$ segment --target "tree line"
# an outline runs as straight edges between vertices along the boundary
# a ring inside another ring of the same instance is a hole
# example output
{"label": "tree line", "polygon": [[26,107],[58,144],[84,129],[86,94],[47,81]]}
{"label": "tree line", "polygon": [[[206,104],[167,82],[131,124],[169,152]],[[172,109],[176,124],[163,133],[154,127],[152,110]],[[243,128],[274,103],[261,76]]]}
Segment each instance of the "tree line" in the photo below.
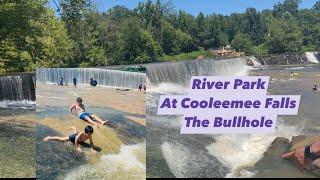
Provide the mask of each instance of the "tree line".
{"label": "tree line", "polygon": [[200,56],[210,57],[210,51],[229,44],[238,51],[244,52],[248,55],[276,53],[316,51],[320,49],[320,1],[317,1],[311,9],[299,9],[302,0],[286,0],[282,3],[278,3],[270,10],[257,11],[254,7],[247,8],[244,13],[233,13],[229,15],[213,14],[204,15],[201,11],[196,17],[183,11],[174,9],[172,1],[154,1],[140,2],[135,9],[129,9],[123,6],[115,6],[103,12],[99,11],[97,6],[90,0],[54,0],[58,8],[56,12],[49,6],[47,0],[5,0],[0,2],[0,73],[12,72],[33,71],[39,67],[94,67],[123,64],[135,64],[173,60],[177,57],[184,59],[196,58]]}

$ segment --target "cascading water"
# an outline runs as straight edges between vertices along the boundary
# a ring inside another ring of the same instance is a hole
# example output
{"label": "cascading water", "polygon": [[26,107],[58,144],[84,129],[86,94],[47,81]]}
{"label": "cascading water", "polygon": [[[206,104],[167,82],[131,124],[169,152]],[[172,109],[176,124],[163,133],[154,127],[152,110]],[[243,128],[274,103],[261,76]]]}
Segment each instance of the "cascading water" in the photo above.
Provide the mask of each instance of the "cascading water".
{"label": "cascading water", "polygon": [[246,72],[246,63],[245,59],[239,58],[219,60],[196,60],[180,62],[163,63],[151,64],[147,65],[148,88],[147,93],[147,121],[148,125],[147,132],[147,177],[224,177],[230,172],[229,168],[222,163],[214,156],[210,155],[206,147],[212,144],[213,140],[211,136],[190,136],[180,135],[182,117],[176,116],[157,116],[157,109],[160,95],[165,94],[187,94],[189,82],[191,76],[220,75],[231,75],[242,74]]}
{"label": "cascading water", "polygon": [[[180,132],[183,117],[179,116],[158,116],[157,111],[160,95],[166,94],[168,95],[187,94],[191,76],[233,76],[246,75],[248,71],[244,58],[234,58],[233,59],[215,60],[197,60],[181,62],[161,63],[147,65],[148,88],[147,93],[147,177],[212,177],[235,177],[244,176],[238,174],[240,168],[251,166],[256,162],[265,151],[276,136],[281,136],[286,137],[288,136],[276,134],[272,136],[238,135],[221,135],[217,136],[205,135],[181,135]],[[296,130],[288,131],[289,137],[291,132]]]}
{"label": "cascading water", "polygon": [[306,52],[305,54],[307,58],[307,59],[309,62],[319,64],[319,61],[320,53],[316,52]]}
{"label": "cascading water", "polygon": [[255,56],[250,56],[249,58],[252,62],[254,66],[259,67],[261,66],[261,62],[260,64]]}
{"label": "cascading water", "polygon": [[[26,73],[21,74],[5,75],[0,75],[0,125],[1,129],[0,136],[0,160],[6,164],[0,167],[0,178],[34,178],[36,170],[35,163],[35,141],[34,136],[36,123],[34,115],[35,113],[35,99],[34,74]],[[16,168],[18,167],[25,167],[23,168]]]}
{"label": "cascading water", "polygon": [[218,60],[196,60],[180,62],[162,63],[153,64],[147,65],[147,75],[152,85],[162,83],[173,83],[183,85],[188,85],[191,76],[206,76],[206,75],[210,76],[217,75],[215,76],[222,75],[232,75],[240,73],[245,72],[245,68],[246,62],[243,58],[232,58],[234,59]]}
{"label": "cascading water", "polygon": [[21,101],[26,100],[31,101],[35,101],[35,92],[34,79],[32,74],[26,73],[25,74],[11,75],[0,76],[0,101],[8,100],[15,101]]}
{"label": "cascading water", "polygon": [[112,70],[107,69],[89,68],[37,68],[37,82],[44,82],[57,83],[62,76],[64,80],[64,83],[68,83],[69,85],[73,85],[73,79],[75,76],[77,80],[77,84],[89,84],[90,78],[97,79],[98,85],[107,86],[117,87],[132,88],[137,88],[140,82],[144,82],[146,78],[144,73],[131,72]]}

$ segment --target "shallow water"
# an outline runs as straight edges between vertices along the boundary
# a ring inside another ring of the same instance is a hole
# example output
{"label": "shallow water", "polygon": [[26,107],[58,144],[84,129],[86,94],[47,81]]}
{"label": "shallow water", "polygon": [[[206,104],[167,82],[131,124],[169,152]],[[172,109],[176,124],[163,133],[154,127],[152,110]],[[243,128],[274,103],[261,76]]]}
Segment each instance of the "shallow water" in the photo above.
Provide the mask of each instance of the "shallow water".
{"label": "shallow water", "polygon": [[[37,84],[37,117],[39,125],[37,128],[37,152],[42,154],[37,159],[37,178],[42,179],[84,179],[88,178],[109,179],[113,178],[122,179],[145,179],[145,144],[146,128],[132,119],[135,118],[145,121],[145,107],[140,102],[145,102],[145,96],[140,92],[135,91],[119,92],[114,88],[110,88],[102,87],[92,88],[84,86],[78,86],[77,88],[56,86],[45,84]],[[83,153],[78,153],[72,143],[51,141],[46,142],[42,141],[43,137],[50,135],[68,136],[74,133],[68,127],[75,126],[78,131],[82,131],[89,123],[79,119],[78,117],[73,118],[69,116],[68,110],[78,96],[81,96],[86,107],[86,111],[97,115],[102,119],[109,120],[109,124],[104,126],[100,124],[100,128],[94,128],[93,140],[97,154],[93,155],[87,147],[82,147]],[[124,163],[129,163],[129,166],[124,166]],[[138,100],[140,106],[136,106]],[[63,165],[60,167],[58,161]]]}
{"label": "shallow water", "polygon": [[[35,109],[27,109],[23,106],[17,109],[15,105],[13,109],[7,108],[0,108],[0,125],[1,129],[0,134],[0,161],[2,162],[0,166],[0,178],[4,178],[8,177],[13,178],[34,178],[36,175],[36,167],[35,161],[36,157],[35,148],[35,135],[34,137],[36,123],[35,118]],[[17,104],[13,102],[10,102],[10,104]],[[3,101],[2,104],[6,104]]]}

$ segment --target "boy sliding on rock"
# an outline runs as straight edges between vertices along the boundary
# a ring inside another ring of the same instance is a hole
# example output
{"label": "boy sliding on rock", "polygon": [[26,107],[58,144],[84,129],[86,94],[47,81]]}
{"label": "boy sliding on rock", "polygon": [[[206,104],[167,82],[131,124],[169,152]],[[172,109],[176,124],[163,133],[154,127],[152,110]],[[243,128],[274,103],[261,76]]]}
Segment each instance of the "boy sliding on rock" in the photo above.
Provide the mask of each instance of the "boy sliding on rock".
{"label": "boy sliding on rock", "polygon": [[72,114],[72,110],[75,109],[77,113],[79,118],[92,124],[96,126],[96,127],[100,127],[92,120],[95,120],[99,122],[104,125],[108,123],[108,120],[104,121],[100,119],[97,115],[85,112],[85,108],[83,102],[82,104],[82,100],[79,96],[76,100],[76,103],[71,106],[70,105],[69,112],[71,117],[76,117]]}
{"label": "boy sliding on rock", "polygon": [[74,134],[73,134],[69,136],[64,137],[54,136],[46,136],[48,137],[44,138],[44,141],[52,140],[65,141],[71,141],[76,147],[79,152],[82,152],[80,145],[83,145],[85,141],[89,139],[90,141],[90,148],[93,153],[94,153],[98,152],[94,150],[93,147],[93,141],[92,139],[93,129],[91,126],[87,126],[83,132],[78,133],[75,127],[74,126],[70,128],[74,130]]}

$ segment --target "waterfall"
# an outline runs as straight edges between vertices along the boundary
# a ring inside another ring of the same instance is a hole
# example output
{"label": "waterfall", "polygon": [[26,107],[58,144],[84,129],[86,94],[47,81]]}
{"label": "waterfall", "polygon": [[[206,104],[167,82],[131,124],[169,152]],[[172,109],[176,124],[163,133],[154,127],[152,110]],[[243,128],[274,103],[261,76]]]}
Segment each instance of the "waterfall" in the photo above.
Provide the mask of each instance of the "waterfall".
{"label": "waterfall", "polygon": [[249,56],[249,58],[252,62],[254,65],[254,66],[259,67],[261,66],[261,62],[260,64],[255,56]]}
{"label": "waterfall", "polygon": [[231,58],[233,59],[215,60],[195,60],[179,62],[160,63],[152,64],[147,65],[147,75],[149,79],[152,84],[157,84],[165,82],[170,83],[168,82],[184,85],[188,85],[190,80],[191,76],[213,76],[226,75],[224,76],[239,74],[244,72],[245,70],[246,63],[245,59],[241,58]]}
{"label": "waterfall", "polygon": [[64,80],[64,84],[67,83],[72,86],[73,82],[73,77],[76,77],[77,81],[77,84],[85,85],[89,85],[89,82],[91,77],[97,81],[98,85],[116,87],[133,88],[137,88],[140,82],[144,82],[147,76],[143,73],[131,72],[112,70],[108,69],[90,68],[38,68],[36,74],[37,78],[37,82],[42,82],[57,83],[62,76]]}
{"label": "waterfall", "polygon": [[309,62],[319,64],[319,61],[320,53],[316,52],[306,52],[305,54],[307,59]]}
{"label": "waterfall", "polygon": [[[147,89],[146,111],[148,128],[147,129],[147,153],[147,158],[148,162],[162,162],[160,163],[150,163],[147,167],[147,176],[152,176],[157,173],[161,177],[169,177],[173,176],[178,177],[223,177],[230,172],[229,168],[219,161],[218,157],[211,154],[212,151],[210,146],[215,140],[210,136],[202,135],[184,136],[179,134],[183,120],[183,116],[165,116],[157,115],[157,109],[159,102],[160,95],[166,94],[175,95],[188,94],[188,87],[190,82],[191,76],[229,76],[242,75],[247,72],[246,61],[244,58],[231,58],[233,59],[213,60],[195,60],[178,62],[158,63],[150,64],[146,65],[147,74],[149,85]],[[242,141],[246,145],[246,142],[238,139],[236,135],[233,141],[228,141],[228,136],[225,136],[227,141],[232,143],[236,142],[241,145]],[[200,168],[197,162],[202,162]],[[243,157],[244,152],[238,157]],[[219,143],[219,147],[223,147]],[[205,169],[213,169],[208,171]]]}
{"label": "waterfall", "polygon": [[23,74],[9,75],[0,76],[0,101],[7,100],[22,101],[24,100],[35,101],[35,92],[34,79],[33,75],[29,73],[28,73]]}

